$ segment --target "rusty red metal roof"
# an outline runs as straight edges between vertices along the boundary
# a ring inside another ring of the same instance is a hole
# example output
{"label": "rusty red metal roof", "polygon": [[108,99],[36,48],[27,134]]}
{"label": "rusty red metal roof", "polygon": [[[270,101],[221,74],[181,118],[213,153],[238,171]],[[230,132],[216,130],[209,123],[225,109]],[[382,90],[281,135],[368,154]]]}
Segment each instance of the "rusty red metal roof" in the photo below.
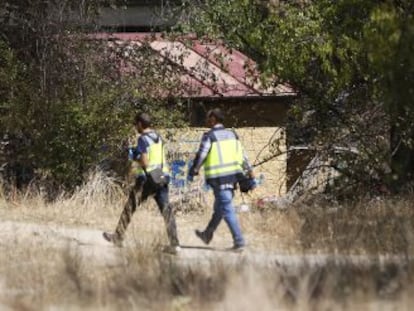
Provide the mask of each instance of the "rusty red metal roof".
{"label": "rusty red metal roof", "polygon": [[296,95],[294,90],[289,84],[280,84],[270,87],[265,87],[260,83],[259,74],[255,62],[242,53],[236,50],[227,48],[221,43],[199,40],[191,36],[181,37],[173,39],[165,37],[158,33],[99,33],[92,36],[97,39],[113,40],[132,43],[140,46],[146,43],[156,53],[170,61],[183,69],[180,79],[185,86],[184,97],[196,98],[203,97],[233,97],[292,96]]}

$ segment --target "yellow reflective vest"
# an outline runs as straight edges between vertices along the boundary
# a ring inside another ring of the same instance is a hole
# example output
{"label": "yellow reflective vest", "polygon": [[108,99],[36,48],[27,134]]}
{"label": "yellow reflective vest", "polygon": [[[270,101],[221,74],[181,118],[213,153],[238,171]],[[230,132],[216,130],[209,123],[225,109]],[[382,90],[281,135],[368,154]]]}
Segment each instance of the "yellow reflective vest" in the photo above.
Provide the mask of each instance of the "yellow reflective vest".
{"label": "yellow reflective vest", "polygon": [[[146,169],[147,173],[157,168],[162,168],[162,170],[167,176],[169,172],[168,167],[166,160],[164,144],[160,136],[157,133],[157,139],[155,139],[151,136],[145,133],[140,136],[148,143],[147,151],[148,150],[147,157],[148,155],[148,166]],[[146,175],[143,169],[140,165],[136,171],[136,175]]]}
{"label": "yellow reflective vest", "polygon": [[203,164],[204,166],[204,171],[207,182],[211,184],[213,182],[216,184],[233,183],[237,181],[237,176],[243,173],[243,151],[242,146],[237,136],[233,131],[222,128],[211,130],[208,134],[211,141],[211,148]]}

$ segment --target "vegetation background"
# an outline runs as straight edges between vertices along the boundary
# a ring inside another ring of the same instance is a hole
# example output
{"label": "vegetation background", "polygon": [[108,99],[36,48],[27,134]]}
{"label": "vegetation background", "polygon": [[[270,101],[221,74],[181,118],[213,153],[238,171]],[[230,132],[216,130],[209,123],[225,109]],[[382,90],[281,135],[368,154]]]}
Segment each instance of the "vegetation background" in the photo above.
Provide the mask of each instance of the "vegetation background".
{"label": "vegetation background", "polygon": [[[123,5],[116,1],[16,1],[4,0],[0,12],[0,132],[1,136],[0,247],[0,309],[23,310],[77,309],[228,310],[274,309],[297,310],[408,310],[412,304],[413,252],[413,147],[414,3],[408,0],[270,1],[248,0],[187,0],[180,2],[180,21],[173,32],[196,32],[200,38],[216,39],[244,52],[256,61],[262,73],[262,83],[291,83],[299,92],[298,102],[290,110],[289,144],[308,144],[322,156],[331,157],[337,147],[356,148],[359,152],[335,154],[336,162],[331,163],[341,174],[331,192],[296,202],[285,209],[257,205],[252,200],[250,213],[239,214],[243,229],[251,243],[250,250],[240,257],[218,256],[217,252],[198,248],[192,230],[206,223],[211,210],[203,205],[183,208],[177,217],[182,243],[189,246],[180,257],[172,257],[159,252],[165,238],[156,209],[151,204],[138,211],[129,235],[130,246],[120,250],[102,244],[101,233],[114,225],[123,203],[126,150],[131,117],[136,110],[150,110],[157,118],[157,126],[184,126],[185,104],[166,95],[179,95],[180,85],[175,72],[159,60],[151,58],[145,45],[131,51],[121,44],[103,44],[93,36],[98,30],[94,19],[101,5]],[[229,238],[222,225],[212,247],[222,249]],[[118,66],[121,56],[135,69],[130,71]]]}
{"label": "vegetation background", "polygon": [[[137,47],[132,51],[124,44],[96,39],[97,28],[95,20],[100,6],[108,5],[108,1],[6,1],[0,13],[0,130],[2,142],[1,159],[6,184],[27,184],[35,180],[42,180],[52,197],[60,191],[71,191],[87,178],[87,173],[97,167],[107,171],[111,170],[121,176],[125,172],[128,143],[127,139],[130,135],[132,118],[136,111],[150,111],[155,117],[157,126],[175,126],[183,124],[182,113],[184,109],[179,100],[173,104],[166,99],[170,93],[180,95],[180,88],[174,72],[148,51],[147,46]],[[123,61],[129,65],[122,66]]]}
{"label": "vegetation background", "polygon": [[195,31],[199,37],[205,36],[226,42],[230,46],[242,51],[258,63],[264,83],[275,84],[282,82],[291,83],[299,92],[298,102],[291,110],[288,134],[291,145],[304,144],[312,146],[323,156],[333,156],[336,147],[355,148],[359,151],[357,156],[350,153],[334,154],[338,161],[332,165],[344,176],[339,182],[339,188],[353,194],[358,190],[371,191],[379,185],[386,185],[389,191],[400,192],[413,178],[413,99],[414,58],[413,54],[414,30],[414,3],[408,0],[396,1],[391,0],[289,1],[226,0],[187,0],[182,18],[186,23],[179,25],[177,31]]}

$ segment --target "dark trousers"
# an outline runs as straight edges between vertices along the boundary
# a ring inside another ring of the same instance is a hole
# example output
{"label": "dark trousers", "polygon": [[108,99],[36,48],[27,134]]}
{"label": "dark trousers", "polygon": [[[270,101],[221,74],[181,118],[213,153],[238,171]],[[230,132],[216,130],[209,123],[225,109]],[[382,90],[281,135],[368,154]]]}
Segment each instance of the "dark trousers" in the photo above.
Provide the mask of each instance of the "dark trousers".
{"label": "dark trousers", "polygon": [[115,232],[120,239],[124,238],[126,230],[137,207],[144,202],[150,197],[154,197],[160,212],[163,216],[166,227],[170,245],[175,246],[179,245],[179,241],[177,236],[177,232],[175,218],[172,207],[169,203],[168,190],[168,185],[157,188],[153,186],[143,178],[137,178],[134,186],[131,187],[128,200],[126,203],[122,212],[117,226]]}

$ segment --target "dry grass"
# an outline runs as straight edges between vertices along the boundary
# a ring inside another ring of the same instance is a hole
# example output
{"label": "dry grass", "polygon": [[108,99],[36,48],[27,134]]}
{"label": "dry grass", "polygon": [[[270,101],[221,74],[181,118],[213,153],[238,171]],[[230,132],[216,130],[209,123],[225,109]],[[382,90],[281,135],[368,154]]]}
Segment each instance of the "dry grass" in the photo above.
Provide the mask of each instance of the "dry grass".
{"label": "dry grass", "polygon": [[331,207],[314,205],[309,207],[296,208],[303,222],[300,234],[300,239],[303,247],[310,250],[321,249],[330,252],[360,254],[402,254],[410,256],[414,255],[412,248],[414,244],[413,229],[414,222],[413,195],[407,197],[367,200],[341,206]]}
{"label": "dry grass", "polygon": [[[211,262],[208,269],[201,265],[197,268],[187,267],[172,257],[163,255],[155,248],[144,248],[137,251],[123,251],[122,256],[124,261],[115,266],[97,266],[93,263],[84,261],[69,249],[58,250],[45,247],[27,248],[19,247],[15,252],[0,256],[2,283],[0,294],[0,308],[7,307],[17,310],[49,310],[55,308],[59,310],[249,310],[256,308],[263,310],[377,310],[381,302],[382,310],[407,310],[412,301],[410,297],[412,291],[411,278],[407,276],[406,268],[394,266],[369,268],[327,266],[321,267],[304,267],[293,270],[275,264],[269,267],[258,268],[248,264],[242,264],[230,266],[223,262]],[[387,303],[393,308],[384,308]]]}
{"label": "dry grass", "polygon": [[[253,206],[250,212],[238,214],[252,251],[302,256],[306,253],[365,254],[399,254],[406,260],[393,264],[374,262],[370,266],[340,265],[330,262],[317,266],[293,266],[276,262],[262,266],[245,260],[231,262],[214,258],[188,262],[185,258],[168,255],[159,250],[166,240],[162,219],[153,203],[146,204],[135,215],[127,236],[128,241],[139,240],[139,247],[128,247],[118,250],[106,247],[100,248],[102,256],[113,251],[118,261],[104,264],[96,257],[87,257],[83,251],[94,245],[79,245],[66,240],[57,245],[58,238],[29,234],[19,238],[20,231],[8,233],[0,230],[0,310],[125,310],[380,310],[407,310],[414,302],[412,280],[414,266],[410,258],[413,254],[413,221],[412,197],[370,201],[332,207],[320,201],[307,205],[303,204],[283,210],[271,209],[262,210]],[[0,195],[0,216],[3,221],[9,220],[21,223],[53,225],[79,229],[107,230],[114,227],[125,199],[124,191],[111,179],[97,173],[72,196],[47,203],[40,192],[20,193],[11,202]],[[194,211],[183,209],[177,216],[180,238],[184,245],[200,245],[193,235],[193,229],[205,226],[210,215],[211,207]],[[222,223],[213,241],[215,247],[228,246],[232,241],[227,229]]]}

